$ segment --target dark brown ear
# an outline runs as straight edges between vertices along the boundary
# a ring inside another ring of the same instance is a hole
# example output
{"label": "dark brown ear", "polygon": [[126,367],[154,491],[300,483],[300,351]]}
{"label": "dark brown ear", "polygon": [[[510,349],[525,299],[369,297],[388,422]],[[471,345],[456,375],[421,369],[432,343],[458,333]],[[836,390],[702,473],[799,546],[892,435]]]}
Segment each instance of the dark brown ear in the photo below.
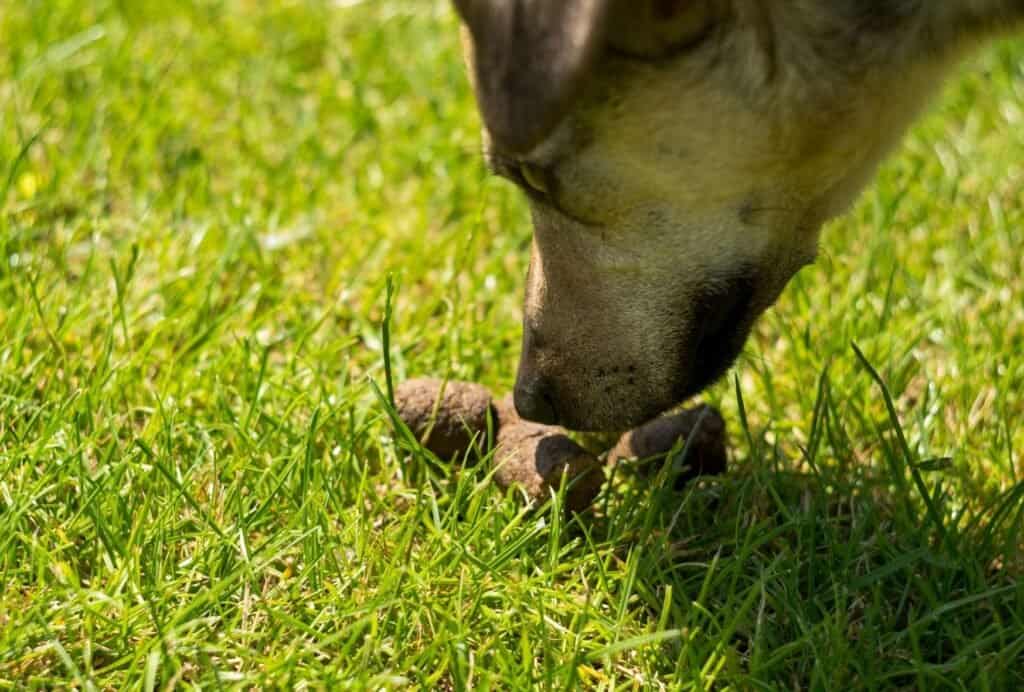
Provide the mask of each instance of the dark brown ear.
{"label": "dark brown ear", "polygon": [[611,0],[455,0],[456,7],[471,34],[477,96],[484,122],[496,146],[510,153],[525,153],[539,143],[562,118],[603,38],[603,27]]}

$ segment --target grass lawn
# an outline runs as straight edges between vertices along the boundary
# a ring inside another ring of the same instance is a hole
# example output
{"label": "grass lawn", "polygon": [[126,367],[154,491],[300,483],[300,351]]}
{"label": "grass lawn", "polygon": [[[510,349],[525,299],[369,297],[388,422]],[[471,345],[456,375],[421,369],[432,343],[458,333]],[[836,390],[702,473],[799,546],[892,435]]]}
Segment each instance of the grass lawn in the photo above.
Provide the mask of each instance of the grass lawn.
{"label": "grass lawn", "polygon": [[478,124],[447,3],[430,1],[6,0],[0,11],[0,688],[334,687],[388,689],[658,688],[1015,690],[1024,683],[1024,41],[995,44],[965,67],[849,214],[826,230],[820,262],[802,271],[760,325],[733,373],[704,396],[723,410],[730,425],[731,472],[677,492],[661,478],[615,476],[589,515],[568,520],[555,504],[530,513],[490,484],[486,466],[425,470],[423,452],[396,446],[371,382],[384,386],[382,331],[387,276],[396,284],[389,356],[395,379],[431,375],[478,380],[503,393],[513,382],[529,231],[525,206],[510,186],[487,176],[478,157]]}

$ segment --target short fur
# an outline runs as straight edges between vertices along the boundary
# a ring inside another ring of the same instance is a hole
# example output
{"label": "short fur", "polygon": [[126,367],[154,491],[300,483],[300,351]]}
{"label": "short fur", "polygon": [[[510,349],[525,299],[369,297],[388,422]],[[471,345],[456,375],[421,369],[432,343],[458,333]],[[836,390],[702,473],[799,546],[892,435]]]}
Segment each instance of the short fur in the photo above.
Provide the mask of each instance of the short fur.
{"label": "short fur", "polygon": [[455,0],[468,23],[467,57],[486,126],[485,153],[490,167],[519,184],[529,195],[535,231],[525,304],[523,345],[515,401],[523,417],[590,430],[625,429],[682,401],[720,377],[740,351],[755,319],[773,302],[796,271],[815,257],[820,227],[850,204],[959,58],[986,37],[1024,23],[1024,0]]}

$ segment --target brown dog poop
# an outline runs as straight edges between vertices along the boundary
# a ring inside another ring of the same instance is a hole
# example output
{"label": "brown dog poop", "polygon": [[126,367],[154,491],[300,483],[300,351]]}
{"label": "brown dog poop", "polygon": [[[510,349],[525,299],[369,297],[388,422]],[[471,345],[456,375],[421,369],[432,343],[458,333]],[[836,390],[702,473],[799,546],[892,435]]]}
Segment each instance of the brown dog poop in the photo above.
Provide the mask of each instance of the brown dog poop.
{"label": "brown dog poop", "polygon": [[533,502],[541,503],[560,488],[564,475],[566,479],[565,507],[572,512],[581,512],[590,506],[604,482],[604,475],[600,461],[569,438],[561,428],[528,422],[518,418],[510,401],[504,400],[496,406],[500,424],[497,446],[493,459],[496,468],[494,478],[498,485],[504,489],[517,485]]}
{"label": "brown dog poop", "polygon": [[613,464],[632,458],[662,461],[680,439],[687,441],[680,449],[688,448],[684,468],[676,482],[679,487],[698,475],[716,475],[725,472],[727,461],[725,424],[721,414],[711,406],[703,404],[694,408],[657,418],[624,434],[608,454],[607,462]]}
{"label": "brown dog poop", "polygon": [[[486,387],[475,383],[423,378],[405,381],[395,390],[395,402],[399,416],[425,447],[442,459],[458,459],[466,456],[474,444],[486,453],[489,415],[497,427],[497,445],[493,455],[495,481],[502,488],[519,487],[532,502],[542,503],[566,482],[565,507],[574,513],[585,510],[599,493],[605,479],[602,462],[568,437],[564,429],[525,421],[519,417],[509,396],[496,404]],[[697,476],[723,473],[727,462],[725,424],[719,412],[710,406],[701,406],[661,417],[625,433],[607,455],[609,465],[634,458],[652,461],[662,460],[681,439],[686,452],[685,465],[677,479],[677,488]]]}
{"label": "brown dog poop", "polygon": [[486,443],[488,413],[493,411],[491,394],[484,386],[474,383],[458,381],[444,381],[433,378],[422,378],[404,381],[394,391],[395,403],[399,416],[424,446],[440,458],[449,459],[463,457],[475,442],[483,447]]}

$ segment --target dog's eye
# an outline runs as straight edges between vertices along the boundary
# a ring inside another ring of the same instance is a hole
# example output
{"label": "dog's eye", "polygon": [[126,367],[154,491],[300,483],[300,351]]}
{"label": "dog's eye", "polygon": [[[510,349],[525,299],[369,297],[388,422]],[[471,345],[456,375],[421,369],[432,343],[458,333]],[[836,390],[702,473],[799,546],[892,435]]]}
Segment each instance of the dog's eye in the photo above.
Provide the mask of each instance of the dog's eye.
{"label": "dog's eye", "polygon": [[544,171],[536,166],[526,163],[520,164],[520,173],[524,182],[536,192],[546,195],[549,193],[549,185]]}

